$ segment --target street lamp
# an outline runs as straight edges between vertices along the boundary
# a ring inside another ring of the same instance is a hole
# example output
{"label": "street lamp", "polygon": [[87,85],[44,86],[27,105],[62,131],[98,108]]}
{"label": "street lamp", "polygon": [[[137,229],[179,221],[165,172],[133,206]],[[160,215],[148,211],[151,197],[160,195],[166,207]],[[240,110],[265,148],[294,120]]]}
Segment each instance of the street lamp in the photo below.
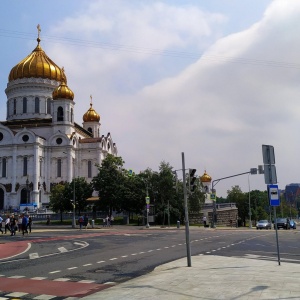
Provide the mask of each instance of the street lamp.
{"label": "street lamp", "polygon": [[251,205],[250,190],[250,179],[249,179],[251,172],[248,174],[248,179],[249,195],[249,228],[252,229],[252,226],[251,213],[252,215],[251,210]]}
{"label": "street lamp", "polygon": [[75,201],[75,176],[73,179],[73,200],[71,200],[73,207],[72,225],[72,228],[76,228],[75,213],[76,202]]}

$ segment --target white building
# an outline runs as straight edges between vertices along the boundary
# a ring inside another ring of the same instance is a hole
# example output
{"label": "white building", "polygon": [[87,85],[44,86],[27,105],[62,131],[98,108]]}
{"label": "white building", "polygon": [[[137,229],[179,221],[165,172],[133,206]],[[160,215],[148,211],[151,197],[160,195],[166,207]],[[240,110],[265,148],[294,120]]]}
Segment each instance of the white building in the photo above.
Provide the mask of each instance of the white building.
{"label": "white building", "polygon": [[63,68],[58,67],[46,54],[40,46],[40,38],[38,34],[37,47],[24,59],[12,68],[9,75],[7,87],[5,91],[7,98],[7,108],[6,121],[0,121],[0,210],[19,207],[20,204],[34,203],[38,208],[47,205],[49,201],[51,186],[61,182],[71,182],[74,177],[85,177],[89,183],[98,172],[96,164],[100,164],[107,153],[117,155],[117,148],[112,139],[110,133],[105,136],[100,134],[100,117],[90,103],[90,107],[83,116],[83,122],[81,126],[75,122],[74,117],[75,104],[74,99],[74,94],[67,85],[67,80]]}

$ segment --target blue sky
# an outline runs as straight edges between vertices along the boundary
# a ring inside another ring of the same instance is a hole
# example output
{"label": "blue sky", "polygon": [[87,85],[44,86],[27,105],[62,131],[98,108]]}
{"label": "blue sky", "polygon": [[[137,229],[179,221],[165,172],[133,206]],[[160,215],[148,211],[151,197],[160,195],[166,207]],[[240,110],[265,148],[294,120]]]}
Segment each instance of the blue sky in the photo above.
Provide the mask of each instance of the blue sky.
{"label": "blue sky", "polygon": [[[300,4],[297,0],[267,0],[140,1],[86,1],[82,0],[46,1],[13,1],[1,0],[0,5],[0,34],[1,46],[0,67],[0,83],[2,107],[6,107],[5,89],[10,69],[32,51],[36,47],[37,23],[41,26],[41,46],[50,58],[58,65],[65,68],[69,86],[75,93],[75,115],[77,123],[82,124],[82,116],[89,108],[90,94],[93,94],[93,106],[101,117],[101,133],[105,135],[110,132],[127,167],[137,172],[150,168],[157,171],[161,161],[169,162],[175,169],[181,169],[181,152],[185,152],[187,168],[196,168],[199,176],[206,170],[215,179],[245,172],[262,163],[262,144],[274,145],[279,185],[283,188],[287,184],[300,181],[297,165],[300,144],[298,140],[300,87],[299,82],[300,65],[299,61],[300,45],[298,41]],[[245,193],[248,189],[248,175],[218,182],[216,194],[226,196],[226,191],[234,185],[239,185]],[[250,176],[251,189],[266,189],[263,176]],[[6,111],[1,110],[0,119],[5,120]]]}

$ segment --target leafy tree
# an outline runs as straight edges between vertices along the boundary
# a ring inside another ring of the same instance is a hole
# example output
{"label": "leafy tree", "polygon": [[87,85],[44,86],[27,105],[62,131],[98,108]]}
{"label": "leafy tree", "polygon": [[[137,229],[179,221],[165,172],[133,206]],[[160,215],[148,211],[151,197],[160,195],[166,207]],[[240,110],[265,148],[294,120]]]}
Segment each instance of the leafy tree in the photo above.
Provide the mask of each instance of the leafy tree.
{"label": "leafy tree", "polygon": [[61,184],[56,184],[51,190],[50,200],[49,205],[51,209],[55,212],[60,212],[61,216],[61,223],[63,219],[62,215],[64,213],[63,212],[67,211],[69,207],[69,201],[65,196],[65,185]]}
{"label": "leafy tree", "polygon": [[98,191],[100,200],[98,204],[100,209],[107,212],[108,215],[111,215],[113,210],[120,211],[122,210],[122,198],[124,194],[124,185],[125,183],[124,170],[122,169],[124,162],[121,157],[116,157],[110,154],[108,154],[106,158],[102,162],[101,166],[98,167],[99,172],[98,175],[93,178],[92,183],[95,190]]}
{"label": "leafy tree", "polygon": [[92,184],[87,182],[84,177],[77,177],[79,178],[74,178],[71,183],[67,183],[65,189],[65,198],[69,200],[67,202],[68,206],[68,210],[72,210],[73,208],[71,200],[74,200],[74,195],[75,197],[75,206],[76,210],[80,215],[80,212],[84,211],[87,205],[87,199],[92,196],[93,191],[93,187]]}
{"label": "leafy tree", "polygon": [[239,218],[242,220],[243,224],[246,224],[246,219],[248,218],[249,212],[249,208],[247,198],[247,196],[243,193],[238,185],[232,187],[232,190],[227,190],[227,198],[228,202],[235,203],[238,209]]}

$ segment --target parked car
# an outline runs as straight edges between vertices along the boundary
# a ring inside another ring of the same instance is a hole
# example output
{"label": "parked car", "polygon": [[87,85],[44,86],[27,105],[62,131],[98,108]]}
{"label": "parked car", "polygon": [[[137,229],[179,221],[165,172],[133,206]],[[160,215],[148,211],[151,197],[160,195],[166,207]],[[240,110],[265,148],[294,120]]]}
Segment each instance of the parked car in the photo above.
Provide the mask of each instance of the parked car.
{"label": "parked car", "polygon": [[259,229],[271,229],[272,225],[271,224],[268,220],[259,220],[256,225],[256,229],[258,230]]}
{"label": "parked car", "polygon": [[296,222],[293,220],[291,220],[289,221],[290,225],[291,230],[292,229],[296,229]]}
{"label": "parked car", "polygon": [[[277,218],[276,221],[277,225],[277,229],[281,229],[279,228],[286,229],[290,229],[290,220],[289,222],[288,218]],[[276,229],[275,225],[276,226],[275,222],[274,221],[274,229]]]}

